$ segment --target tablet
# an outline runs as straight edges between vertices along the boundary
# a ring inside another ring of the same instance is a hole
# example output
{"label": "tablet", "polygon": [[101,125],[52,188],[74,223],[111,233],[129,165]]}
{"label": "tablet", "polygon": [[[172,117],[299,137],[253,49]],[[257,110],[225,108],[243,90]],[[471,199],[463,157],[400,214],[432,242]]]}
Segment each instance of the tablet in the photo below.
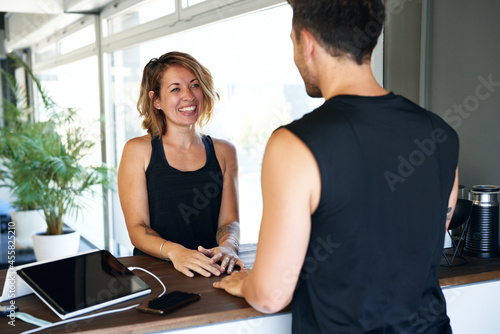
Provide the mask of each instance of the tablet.
{"label": "tablet", "polygon": [[150,286],[133,273],[106,250],[97,250],[93,252],[81,254],[75,256],[18,269],[17,273],[26,283],[62,320],[144,295],[151,292]]}

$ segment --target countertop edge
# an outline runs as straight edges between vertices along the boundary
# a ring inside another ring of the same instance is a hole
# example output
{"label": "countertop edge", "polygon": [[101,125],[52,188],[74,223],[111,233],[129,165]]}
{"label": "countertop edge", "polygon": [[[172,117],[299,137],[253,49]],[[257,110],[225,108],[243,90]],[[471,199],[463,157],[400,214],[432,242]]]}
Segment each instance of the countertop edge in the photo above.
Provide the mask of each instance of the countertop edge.
{"label": "countertop edge", "polygon": [[465,275],[439,279],[440,286],[443,288],[446,287],[457,286],[466,284],[477,283],[500,279],[500,269],[495,271],[485,272],[481,273]]}

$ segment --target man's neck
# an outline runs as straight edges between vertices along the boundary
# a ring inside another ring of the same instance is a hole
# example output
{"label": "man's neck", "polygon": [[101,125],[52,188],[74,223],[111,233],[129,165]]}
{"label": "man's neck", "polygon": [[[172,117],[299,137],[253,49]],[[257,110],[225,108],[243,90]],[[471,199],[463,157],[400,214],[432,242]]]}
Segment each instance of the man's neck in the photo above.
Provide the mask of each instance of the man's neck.
{"label": "man's neck", "polygon": [[387,95],[388,91],[378,84],[372,73],[369,61],[360,65],[351,60],[339,58],[336,58],[321,65],[324,70],[320,72],[319,79],[319,87],[325,100],[338,95],[378,96]]}

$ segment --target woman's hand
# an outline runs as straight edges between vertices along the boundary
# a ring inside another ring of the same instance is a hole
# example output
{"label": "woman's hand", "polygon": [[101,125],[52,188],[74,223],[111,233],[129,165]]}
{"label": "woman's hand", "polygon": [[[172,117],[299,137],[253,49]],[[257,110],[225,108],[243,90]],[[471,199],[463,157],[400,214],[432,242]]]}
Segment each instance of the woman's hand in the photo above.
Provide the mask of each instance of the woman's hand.
{"label": "woman's hand", "polygon": [[211,258],[211,263],[214,264],[218,263],[220,260],[220,269],[223,274],[227,269],[227,273],[230,274],[233,272],[235,265],[239,266],[242,270],[244,268],[244,264],[239,258],[235,249],[231,246],[223,245],[209,249],[206,249],[200,245],[197,250],[204,255]]}
{"label": "woman's hand", "polygon": [[206,277],[210,277],[212,274],[218,276],[225,270],[221,270],[220,266],[215,263],[208,257],[202,253],[195,250],[188,249],[178,244],[173,249],[169,251],[168,257],[172,262],[175,269],[189,277],[194,277],[194,272]]}

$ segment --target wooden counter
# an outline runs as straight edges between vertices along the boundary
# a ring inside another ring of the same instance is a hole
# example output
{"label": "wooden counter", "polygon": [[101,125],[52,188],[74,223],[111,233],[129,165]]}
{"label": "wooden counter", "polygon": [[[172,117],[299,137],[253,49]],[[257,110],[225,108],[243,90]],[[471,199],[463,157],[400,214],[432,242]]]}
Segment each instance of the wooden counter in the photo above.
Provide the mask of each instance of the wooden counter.
{"label": "wooden counter", "polygon": [[[223,291],[212,287],[212,283],[221,279],[220,277],[213,277],[207,278],[197,275],[190,279],[174,269],[172,264],[146,255],[127,257],[118,258],[125,266],[134,266],[143,268],[153,273],[160,278],[167,288],[167,292],[177,290],[198,293],[202,294],[200,300],[185,307],[163,316],[142,313],[133,309],[90,319],[72,322],[48,329],[40,333],[61,332],[84,332],[129,333],[142,333],[168,330],[263,316],[263,314],[254,310],[244,299],[232,296]],[[51,322],[61,321],[59,317],[51,310],[34,294],[16,298],[16,304],[21,311]],[[139,270],[134,270],[136,274],[149,284],[152,290],[151,294],[137,298],[96,311],[95,313],[106,310],[122,308],[127,306],[145,302],[158,296],[163,290],[158,281],[148,274]],[[14,327],[8,325],[8,318],[0,318],[0,333],[16,333],[35,328],[35,326],[16,319]],[[255,253],[255,244],[241,245],[240,256],[248,268],[253,264]],[[0,275],[0,282],[2,289],[5,281],[6,271],[1,270]],[[2,305],[8,305],[4,301]]]}
{"label": "wooden counter", "polygon": [[[139,256],[118,258],[124,265],[140,267],[150,271],[159,277],[166,286],[168,291],[179,290],[201,294],[200,300],[168,315],[160,316],[142,313],[138,312],[134,309],[81,321],[75,321],[42,331],[42,333],[61,332],[72,332],[76,331],[92,333],[102,332],[111,333],[139,333],[163,331],[224,322],[242,320],[260,317],[270,317],[254,310],[244,299],[231,296],[224,291],[212,288],[212,283],[222,278],[218,277],[206,278],[198,275],[192,278],[188,278],[174,269],[171,263],[165,262],[149,256]],[[477,259],[469,257],[469,263],[463,266],[451,267],[441,267],[439,274],[441,286],[451,286],[490,280],[500,279],[500,258],[490,259]],[[60,320],[36,295],[32,294],[15,299],[17,304],[21,311],[51,322],[56,322]],[[151,294],[96,311],[100,312],[106,310],[122,308],[127,306],[145,302],[158,296],[162,291],[162,287],[153,277],[137,269],[135,273],[150,285],[152,290]],[[8,318],[0,318],[0,333],[19,333],[36,327],[17,319],[14,327],[8,325]],[[241,245],[240,256],[248,268],[253,266],[256,244]],[[4,285],[6,270],[1,270],[0,275],[0,288]],[[284,314],[291,312],[288,308],[279,313]]]}
{"label": "wooden counter", "polygon": [[474,283],[498,279],[500,279],[500,257],[497,257],[489,259],[482,259],[469,256],[464,256],[468,259],[468,263],[462,265],[450,267],[441,267],[438,275],[441,287],[449,286],[453,286]]}

